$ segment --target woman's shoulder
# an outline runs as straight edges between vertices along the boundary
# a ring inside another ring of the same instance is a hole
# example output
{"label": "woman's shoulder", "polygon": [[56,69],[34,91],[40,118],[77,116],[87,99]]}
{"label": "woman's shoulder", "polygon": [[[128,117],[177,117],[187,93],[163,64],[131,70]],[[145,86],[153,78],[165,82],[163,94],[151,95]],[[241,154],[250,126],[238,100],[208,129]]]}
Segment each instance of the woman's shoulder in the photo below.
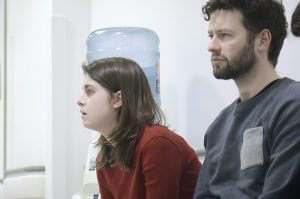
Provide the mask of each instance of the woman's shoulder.
{"label": "woman's shoulder", "polygon": [[160,137],[164,138],[168,138],[173,139],[171,138],[176,137],[180,135],[178,135],[173,131],[168,128],[169,127],[158,125],[149,125],[145,127],[142,136],[141,140],[150,140],[154,138],[160,138]]}
{"label": "woman's shoulder", "polygon": [[185,140],[179,135],[165,126],[156,125],[152,125],[150,126],[146,126],[139,142],[139,147],[140,149],[150,147],[148,146],[156,145],[162,143],[167,143],[168,145],[172,145],[177,148],[180,149],[185,148],[189,148],[189,147]]}
{"label": "woman's shoulder", "polygon": [[164,154],[171,157],[175,157],[183,161],[185,165],[190,165],[191,163],[196,164],[200,166],[200,164],[196,154],[192,147],[190,147],[188,143],[179,135],[173,131],[166,127],[154,125],[155,126],[147,126],[144,130],[143,134],[138,144],[136,149],[136,153],[137,159],[140,159],[146,162],[151,160],[152,161],[158,157],[164,157]]}

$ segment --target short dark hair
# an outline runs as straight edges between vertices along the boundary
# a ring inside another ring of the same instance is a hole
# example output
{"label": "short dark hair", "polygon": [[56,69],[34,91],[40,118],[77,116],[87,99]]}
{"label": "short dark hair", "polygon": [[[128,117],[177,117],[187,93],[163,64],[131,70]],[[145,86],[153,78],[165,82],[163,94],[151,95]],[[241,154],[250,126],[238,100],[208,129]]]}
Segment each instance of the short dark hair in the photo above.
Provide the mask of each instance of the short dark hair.
{"label": "short dark hair", "polygon": [[90,64],[82,66],[84,72],[90,76],[94,80],[109,91],[111,95],[121,90],[122,101],[122,105],[119,110],[117,118],[117,125],[109,137],[109,143],[104,136],[99,137],[98,144],[101,148],[97,158],[96,166],[100,169],[108,169],[116,165],[120,165],[126,170],[132,169],[132,163],[136,145],[146,125],[164,125],[165,121],[165,117],[159,106],[155,102],[147,79],[141,67],[137,63],[132,60],[120,57],[110,57],[97,60]]}
{"label": "short dark hair", "polygon": [[299,2],[294,12],[293,13],[291,23],[291,30],[294,35],[300,37],[300,4]]}
{"label": "short dark hair", "polygon": [[212,13],[218,10],[236,10],[240,11],[243,17],[242,22],[244,26],[248,31],[250,38],[254,38],[255,35],[264,29],[268,29],[271,33],[272,37],[270,47],[268,54],[268,58],[275,67],[277,63],[280,52],[283,45],[284,40],[287,35],[287,21],[284,13],[285,11],[283,5],[279,3],[274,0],[209,0],[202,8],[205,20],[209,21]]}

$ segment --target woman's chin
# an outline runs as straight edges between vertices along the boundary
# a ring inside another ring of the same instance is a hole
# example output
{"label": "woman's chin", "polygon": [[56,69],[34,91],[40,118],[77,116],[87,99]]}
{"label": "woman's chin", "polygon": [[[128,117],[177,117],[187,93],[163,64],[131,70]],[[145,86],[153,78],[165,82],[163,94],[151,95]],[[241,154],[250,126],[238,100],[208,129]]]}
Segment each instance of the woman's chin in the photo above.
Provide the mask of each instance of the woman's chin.
{"label": "woman's chin", "polygon": [[86,128],[94,130],[91,128],[91,125],[88,125],[90,124],[85,121],[83,121],[83,126]]}

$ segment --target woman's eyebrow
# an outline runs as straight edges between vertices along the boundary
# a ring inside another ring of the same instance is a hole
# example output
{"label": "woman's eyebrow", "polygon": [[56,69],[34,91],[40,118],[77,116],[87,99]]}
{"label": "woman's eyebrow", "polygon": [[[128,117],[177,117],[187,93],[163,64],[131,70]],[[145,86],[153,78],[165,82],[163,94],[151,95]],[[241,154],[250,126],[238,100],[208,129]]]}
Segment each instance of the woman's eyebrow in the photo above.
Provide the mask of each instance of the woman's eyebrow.
{"label": "woman's eyebrow", "polygon": [[82,89],[87,89],[88,87],[92,87],[93,88],[95,86],[87,84],[83,86],[82,85]]}

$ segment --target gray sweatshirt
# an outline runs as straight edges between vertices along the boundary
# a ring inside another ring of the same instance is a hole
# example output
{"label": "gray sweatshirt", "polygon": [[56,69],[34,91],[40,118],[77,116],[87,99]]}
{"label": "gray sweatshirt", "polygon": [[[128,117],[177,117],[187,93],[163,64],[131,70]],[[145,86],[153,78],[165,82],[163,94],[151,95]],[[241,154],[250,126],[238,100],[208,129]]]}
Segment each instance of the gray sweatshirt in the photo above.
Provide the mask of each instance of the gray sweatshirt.
{"label": "gray sweatshirt", "polygon": [[218,198],[227,199],[244,199],[248,198],[271,199],[279,199],[300,198],[300,107],[300,83],[287,78],[283,78],[273,82],[264,89],[256,96],[244,102],[240,103],[239,99],[223,110],[207,130],[205,138],[206,157],[197,182],[194,199]]}

